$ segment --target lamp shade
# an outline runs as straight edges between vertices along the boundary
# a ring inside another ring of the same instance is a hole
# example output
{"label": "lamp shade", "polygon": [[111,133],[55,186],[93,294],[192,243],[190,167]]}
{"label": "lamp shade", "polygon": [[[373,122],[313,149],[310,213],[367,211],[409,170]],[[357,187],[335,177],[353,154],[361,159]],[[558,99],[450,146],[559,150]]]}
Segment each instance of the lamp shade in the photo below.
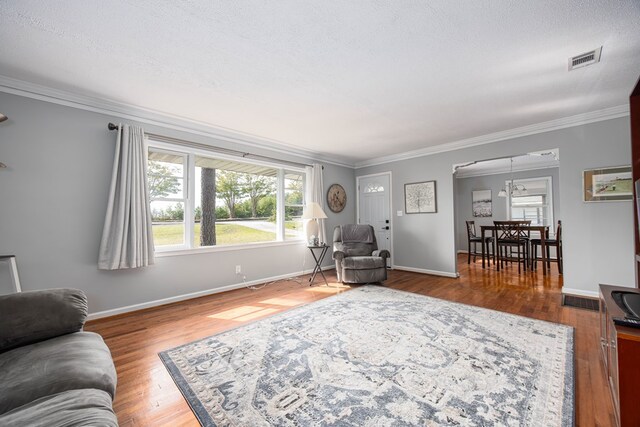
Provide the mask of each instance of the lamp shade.
{"label": "lamp shade", "polygon": [[499,197],[507,197],[507,193],[505,189],[503,189],[499,191],[498,196]]}
{"label": "lamp shade", "polygon": [[317,202],[311,202],[306,204],[303,214],[301,218],[304,219],[326,219],[327,217],[323,210]]}

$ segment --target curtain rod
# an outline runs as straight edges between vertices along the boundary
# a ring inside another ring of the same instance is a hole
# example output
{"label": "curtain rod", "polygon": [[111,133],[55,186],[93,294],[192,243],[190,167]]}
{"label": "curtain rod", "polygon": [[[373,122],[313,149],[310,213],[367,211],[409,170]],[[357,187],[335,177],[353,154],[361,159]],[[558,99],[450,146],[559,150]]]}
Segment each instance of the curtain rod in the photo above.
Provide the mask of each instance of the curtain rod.
{"label": "curtain rod", "polygon": [[[168,142],[187,147],[203,149],[204,150],[241,157],[272,162],[299,167],[311,167],[312,165],[279,159],[267,156],[259,155],[232,149],[223,148],[200,143],[193,142],[166,136],[145,132],[146,136],[161,142]],[[111,131],[118,130],[118,126],[110,122],[107,127]],[[325,169],[323,165],[321,169]]]}

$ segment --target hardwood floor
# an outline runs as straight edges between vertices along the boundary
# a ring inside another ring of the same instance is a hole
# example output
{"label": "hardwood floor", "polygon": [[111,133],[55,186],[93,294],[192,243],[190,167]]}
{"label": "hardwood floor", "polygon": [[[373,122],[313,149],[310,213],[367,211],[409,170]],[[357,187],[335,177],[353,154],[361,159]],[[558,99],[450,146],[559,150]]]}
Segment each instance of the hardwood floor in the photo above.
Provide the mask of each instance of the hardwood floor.
{"label": "hardwood floor", "polygon": [[[199,425],[156,353],[186,343],[304,304],[349,290],[348,286],[333,288],[324,286],[307,287],[290,281],[276,283],[259,290],[241,289],[108,318],[88,322],[85,329],[100,333],[111,350],[118,373],[117,394],[114,405],[121,426]],[[599,351],[599,334],[598,313],[561,305],[561,279],[554,264],[550,275],[543,276],[540,267],[536,273],[518,274],[515,266],[497,272],[492,269],[482,270],[479,261],[468,266],[465,255],[458,258],[461,278],[455,279],[391,270],[386,286],[449,300],[569,325],[575,327],[576,426],[614,426],[613,410]],[[326,277],[337,286],[333,272],[329,271]]]}

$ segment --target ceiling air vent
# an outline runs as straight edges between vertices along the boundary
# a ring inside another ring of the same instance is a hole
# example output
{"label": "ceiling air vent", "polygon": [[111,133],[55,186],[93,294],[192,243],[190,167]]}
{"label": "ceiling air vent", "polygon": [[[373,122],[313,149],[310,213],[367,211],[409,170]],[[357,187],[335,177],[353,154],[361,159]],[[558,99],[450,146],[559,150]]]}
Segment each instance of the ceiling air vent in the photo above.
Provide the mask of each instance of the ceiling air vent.
{"label": "ceiling air vent", "polygon": [[602,46],[589,52],[578,55],[569,59],[569,71],[579,68],[594,64],[600,61]]}

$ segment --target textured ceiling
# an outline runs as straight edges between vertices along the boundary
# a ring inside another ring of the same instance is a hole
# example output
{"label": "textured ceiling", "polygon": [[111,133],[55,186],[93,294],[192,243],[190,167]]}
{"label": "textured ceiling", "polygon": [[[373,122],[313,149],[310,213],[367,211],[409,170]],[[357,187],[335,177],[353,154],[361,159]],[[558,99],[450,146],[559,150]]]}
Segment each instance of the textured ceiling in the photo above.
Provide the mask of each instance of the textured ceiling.
{"label": "textured ceiling", "polygon": [[[318,152],[338,156],[350,162],[399,153],[625,104],[640,71],[640,1],[510,0],[464,1],[441,0],[419,1],[310,1],[288,0],[181,1],[133,0],[106,1],[56,0],[4,0],[0,2],[0,74],[49,87],[125,103],[263,137]],[[567,58],[603,45],[602,63],[568,72]]]}

